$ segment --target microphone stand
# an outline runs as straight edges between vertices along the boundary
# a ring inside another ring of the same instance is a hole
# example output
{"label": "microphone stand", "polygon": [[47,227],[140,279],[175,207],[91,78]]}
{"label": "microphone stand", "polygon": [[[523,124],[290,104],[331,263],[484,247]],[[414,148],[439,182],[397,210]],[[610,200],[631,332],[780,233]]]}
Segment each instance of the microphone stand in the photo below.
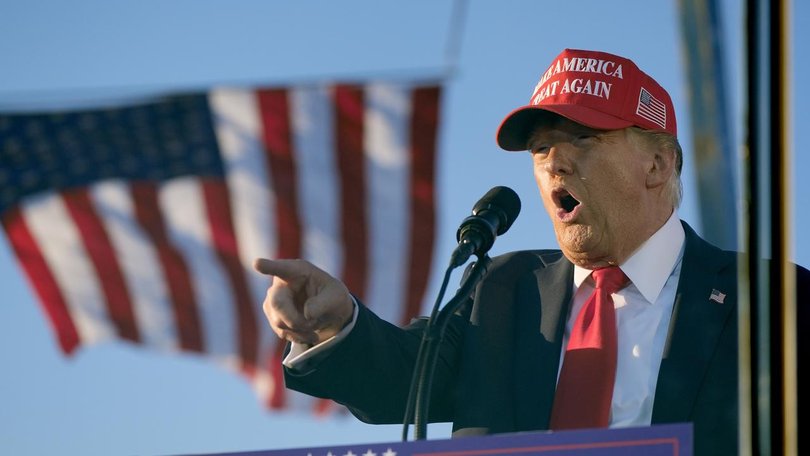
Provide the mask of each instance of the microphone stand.
{"label": "microphone stand", "polygon": [[491,260],[487,253],[477,255],[478,259],[472,267],[454,296],[443,308],[439,309],[451,272],[457,266],[456,261],[452,260],[445,273],[441,289],[425,327],[417,356],[409,393],[403,424],[402,440],[407,441],[409,425],[413,417],[415,440],[425,440],[429,415],[430,395],[435,368],[438,360],[438,353],[448,325],[452,317],[469,296],[472,290],[480,281],[486,273]]}

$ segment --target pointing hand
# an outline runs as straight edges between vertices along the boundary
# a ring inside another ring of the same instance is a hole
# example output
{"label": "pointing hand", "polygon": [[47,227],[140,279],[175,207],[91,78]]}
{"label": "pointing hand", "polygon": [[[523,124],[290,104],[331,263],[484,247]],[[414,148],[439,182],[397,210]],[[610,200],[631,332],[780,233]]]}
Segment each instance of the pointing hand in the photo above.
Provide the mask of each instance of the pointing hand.
{"label": "pointing hand", "polygon": [[264,312],[274,332],[281,338],[294,342],[315,345],[326,340],[339,332],[352,319],[354,304],[345,284],[305,260],[272,260],[260,258],[254,261],[254,269],[263,274],[272,276],[272,284],[268,289],[263,305]]}

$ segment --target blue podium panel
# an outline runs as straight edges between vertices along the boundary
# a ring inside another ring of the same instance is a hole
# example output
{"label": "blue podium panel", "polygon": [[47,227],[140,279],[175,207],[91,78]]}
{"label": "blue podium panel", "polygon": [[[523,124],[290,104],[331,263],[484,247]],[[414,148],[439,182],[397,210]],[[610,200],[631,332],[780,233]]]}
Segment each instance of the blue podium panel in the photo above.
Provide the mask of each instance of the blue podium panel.
{"label": "blue podium panel", "polygon": [[216,456],[431,456],[495,456],[499,455],[520,456],[532,455],[561,456],[691,456],[693,452],[692,424],[672,424],[647,427],[570,431],[521,433],[439,440],[367,444],[230,453],[220,453]]}

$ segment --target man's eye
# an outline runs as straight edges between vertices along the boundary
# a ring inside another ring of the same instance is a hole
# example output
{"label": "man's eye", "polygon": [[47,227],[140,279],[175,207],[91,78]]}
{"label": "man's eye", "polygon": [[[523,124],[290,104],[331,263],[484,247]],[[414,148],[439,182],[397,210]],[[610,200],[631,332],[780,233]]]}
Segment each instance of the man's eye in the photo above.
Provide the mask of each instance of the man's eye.
{"label": "man's eye", "polygon": [[579,135],[574,139],[574,143],[577,145],[581,146],[590,144],[592,142],[598,138],[598,136],[597,135],[587,134],[582,134],[584,135]]}
{"label": "man's eye", "polygon": [[535,146],[529,151],[533,154],[544,154],[548,152],[549,148],[549,146],[543,145],[539,146]]}

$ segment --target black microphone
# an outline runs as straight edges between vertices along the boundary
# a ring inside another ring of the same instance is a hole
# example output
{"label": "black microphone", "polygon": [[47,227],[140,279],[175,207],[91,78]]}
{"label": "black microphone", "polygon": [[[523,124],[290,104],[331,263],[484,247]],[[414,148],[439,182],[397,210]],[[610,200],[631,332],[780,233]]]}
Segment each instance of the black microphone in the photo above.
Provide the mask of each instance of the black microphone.
{"label": "black microphone", "polygon": [[473,206],[472,215],[463,220],[457,232],[458,245],[451,256],[450,262],[452,267],[457,267],[465,263],[472,254],[480,255],[488,252],[497,236],[505,233],[511,226],[519,214],[521,206],[520,200],[515,191],[508,187],[500,186],[491,189]]}

